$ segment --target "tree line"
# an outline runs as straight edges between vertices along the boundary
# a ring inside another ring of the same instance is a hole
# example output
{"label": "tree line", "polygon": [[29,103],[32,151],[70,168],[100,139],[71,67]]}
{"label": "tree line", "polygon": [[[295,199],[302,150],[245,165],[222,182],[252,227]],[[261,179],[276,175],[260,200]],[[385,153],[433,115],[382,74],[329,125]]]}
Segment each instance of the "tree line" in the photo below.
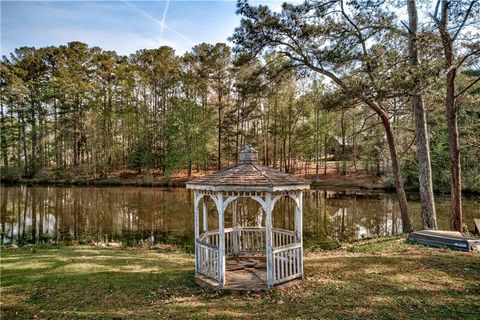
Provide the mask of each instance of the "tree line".
{"label": "tree line", "polygon": [[430,6],[408,0],[406,9],[390,1],[333,1],[308,1],[299,5],[283,4],[281,12],[275,12],[266,6],[252,6],[246,1],[238,1],[238,12],[243,18],[232,36],[233,48],[223,43],[197,45],[183,55],[166,46],[155,49],[142,49],[127,57],[79,42],[53,47],[38,48],[20,47],[1,61],[1,163],[3,180],[25,177],[33,178],[48,174],[60,178],[70,175],[104,175],[116,169],[153,170],[165,175],[183,169],[189,177],[192,172],[224,167],[235,163],[240,149],[248,143],[259,149],[262,163],[290,173],[313,174],[314,180],[327,171],[327,160],[337,160],[337,170],[343,174],[361,169],[383,176],[385,181],[397,190],[404,231],[411,231],[411,225],[406,204],[405,186],[420,190],[424,228],[437,228],[433,189],[450,189],[452,197],[452,230],[462,230],[461,189],[479,191],[480,167],[480,141],[476,132],[480,120],[479,101],[479,1],[439,1]]}

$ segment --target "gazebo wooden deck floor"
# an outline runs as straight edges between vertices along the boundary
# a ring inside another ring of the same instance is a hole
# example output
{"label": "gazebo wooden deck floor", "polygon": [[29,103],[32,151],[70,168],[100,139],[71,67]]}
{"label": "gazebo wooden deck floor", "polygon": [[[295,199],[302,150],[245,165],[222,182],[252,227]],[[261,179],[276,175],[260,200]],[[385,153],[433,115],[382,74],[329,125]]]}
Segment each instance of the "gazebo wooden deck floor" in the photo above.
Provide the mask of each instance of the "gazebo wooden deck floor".
{"label": "gazebo wooden deck floor", "polygon": [[[266,261],[265,257],[251,256],[226,259],[226,282],[223,288],[221,288],[217,281],[202,275],[197,275],[196,278],[197,283],[202,286],[214,289],[218,289],[240,291],[264,291],[269,290],[267,283]],[[301,279],[295,279],[275,287],[281,289],[293,285],[301,284]]]}
{"label": "gazebo wooden deck floor", "polygon": [[[244,290],[261,291],[268,290],[267,282],[266,263],[265,257],[258,257],[252,256],[250,257],[239,257],[226,259],[226,277],[223,289],[230,290]],[[221,289],[218,282],[205,276],[200,275],[200,277],[197,276],[197,282],[201,285],[215,289]]]}
{"label": "gazebo wooden deck floor", "polygon": [[265,290],[268,288],[267,283],[266,262],[264,257],[243,257],[239,258],[231,258],[226,260],[226,285],[233,290],[237,289],[242,290]]}

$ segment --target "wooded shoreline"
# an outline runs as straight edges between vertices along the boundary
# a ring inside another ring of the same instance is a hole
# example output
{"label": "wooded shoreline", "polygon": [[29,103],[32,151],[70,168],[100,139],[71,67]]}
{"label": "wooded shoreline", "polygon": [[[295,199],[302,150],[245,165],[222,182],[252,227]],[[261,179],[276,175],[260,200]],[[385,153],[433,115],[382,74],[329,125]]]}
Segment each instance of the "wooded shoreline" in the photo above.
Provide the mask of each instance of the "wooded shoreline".
{"label": "wooded shoreline", "polygon": [[[14,180],[2,180],[0,185],[7,186],[17,186],[21,185],[34,186],[83,186],[106,187],[124,186],[137,187],[156,187],[179,188],[184,188],[189,178],[175,178],[161,177],[152,181],[145,181],[144,176],[140,174],[134,178],[120,178],[116,177],[102,178],[85,178],[63,179],[52,179],[22,178]],[[342,179],[335,180],[329,179],[326,182],[321,179],[317,181],[310,179],[312,188],[354,189],[378,191],[391,193],[395,193],[395,188],[384,184],[364,182],[354,181],[347,176]],[[476,196],[480,195],[480,191],[467,189],[462,189],[462,195],[467,196]],[[439,195],[444,194],[449,194],[449,190],[439,189],[434,189],[435,194]],[[406,186],[405,188],[408,193],[417,194],[417,188]]]}

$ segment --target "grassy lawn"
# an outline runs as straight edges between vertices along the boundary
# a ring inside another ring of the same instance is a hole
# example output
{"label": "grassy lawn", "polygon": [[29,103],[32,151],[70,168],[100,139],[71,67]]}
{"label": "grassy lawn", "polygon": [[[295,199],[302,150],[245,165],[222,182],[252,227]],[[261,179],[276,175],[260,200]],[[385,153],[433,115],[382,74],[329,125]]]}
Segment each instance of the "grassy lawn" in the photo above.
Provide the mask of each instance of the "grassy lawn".
{"label": "grassy lawn", "polygon": [[204,319],[255,318],[282,319],[480,319],[480,254],[454,252],[447,250],[425,248],[408,244],[402,239],[385,239],[371,243],[350,245],[336,251],[308,252],[305,257],[306,280],[302,286],[268,293],[220,293],[197,287],[193,279],[194,260],[192,255],[168,246],[148,249],[132,248],[106,248],[91,246],[51,246],[31,248],[3,249],[1,256],[1,291],[2,319]]}

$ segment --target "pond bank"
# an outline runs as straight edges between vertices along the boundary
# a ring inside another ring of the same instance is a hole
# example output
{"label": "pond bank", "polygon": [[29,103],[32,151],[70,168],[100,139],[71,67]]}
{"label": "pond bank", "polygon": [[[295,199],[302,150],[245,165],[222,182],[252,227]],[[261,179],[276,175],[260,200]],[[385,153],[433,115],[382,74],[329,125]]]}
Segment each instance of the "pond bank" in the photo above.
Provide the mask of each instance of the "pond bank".
{"label": "pond bank", "polygon": [[1,278],[2,294],[2,315],[9,319],[72,319],[205,319],[209,318],[236,319],[249,319],[255,316],[262,319],[332,319],[413,318],[436,319],[442,318],[459,319],[475,318],[480,313],[480,254],[426,248],[405,243],[404,238],[384,238],[379,240],[343,245],[339,250],[307,252],[305,256],[306,279],[302,287],[261,294],[245,293],[241,294],[219,293],[197,287],[193,282],[194,256],[173,246],[160,246],[153,248],[118,248],[87,245],[75,246],[39,246],[34,249],[27,247],[2,250]]}
{"label": "pond bank", "polygon": [[[156,187],[184,187],[188,181],[195,178],[196,176],[189,177],[179,176],[168,177],[159,175],[145,174],[146,175],[139,174],[137,175],[129,175],[125,176],[119,175],[107,177],[84,177],[80,176],[73,178],[66,179],[38,178],[21,178],[14,180],[3,180],[2,183],[10,185],[54,185],[77,186],[133,186]],[[321,176],[321,180],[317,181],[308,176],[306,178],[311,181],[312,186],[327,187],[336,187],[381,190],[389,190],[389,188],[379,183],[366,181],[358,179],[358,175],[346,176],[329,175],[325,176]]]}
{"label": "pond bank", "polygon": [[[57,178],[53,178],[51,174],[43,175],[32,178],[3,178],[1,182],[6,185],[26,185],[31,186],[35,185],[52,186],[121,186],[144,187],[185,187],[188,181],[197,177],[213,172],[213,171],[195,173],[190,177],[183,173],[167,176],[156,173],[151,173],[139,174],[135,172],[127,171],[120,171],[109,174],[103,177],[97,176],[88,176],[82,175]],[[328,188],[358,189],[363,190],[379,191],[395,193],[395,188],[391,185],[384,183],[383,178],[361,171],[344,175],[330,169],[326,174],[320,174],[318,181],[314,174],[299,174],[311,182],[311,187]],[[462,190],[463,195],[480,195],[480,190]],[[435,189],[435,194],[444,194],[449,193],[449,190]],[[406,187],[406,192],[418,193],[417,189]]]}

